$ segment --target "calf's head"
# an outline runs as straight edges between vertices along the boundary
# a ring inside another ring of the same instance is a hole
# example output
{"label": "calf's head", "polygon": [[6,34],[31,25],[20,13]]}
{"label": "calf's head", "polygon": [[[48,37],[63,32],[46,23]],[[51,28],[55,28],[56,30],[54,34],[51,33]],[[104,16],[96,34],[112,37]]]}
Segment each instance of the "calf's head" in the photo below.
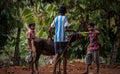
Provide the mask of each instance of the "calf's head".
{"label": "calf's head", "polygon": [[82,36],[78,33],[73,33],[69,35],[68,34],[67,39],[69,42],[70,43],[77,41],[80,39],[81,39]]}

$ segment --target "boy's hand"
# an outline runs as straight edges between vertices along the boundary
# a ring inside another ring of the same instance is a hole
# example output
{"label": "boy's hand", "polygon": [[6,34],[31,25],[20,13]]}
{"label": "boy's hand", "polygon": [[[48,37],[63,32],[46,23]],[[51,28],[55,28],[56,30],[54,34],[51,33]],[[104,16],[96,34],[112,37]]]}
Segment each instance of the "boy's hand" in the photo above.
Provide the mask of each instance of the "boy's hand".
{"label": "boy's hand", "polygon": [[52,37],[48,37],[49,39],[53,41],[53,38]]}
{"label": "boy's hand", "polygon": [[52,41],[52,29],[54,29],[50,27],[49,30],[49,34],[48,39],[49,37]]}
{"label": "boy's hand", "polygon": [[51,34],[49,34],[48,39],[49,39],[53,41],[53,39]]}

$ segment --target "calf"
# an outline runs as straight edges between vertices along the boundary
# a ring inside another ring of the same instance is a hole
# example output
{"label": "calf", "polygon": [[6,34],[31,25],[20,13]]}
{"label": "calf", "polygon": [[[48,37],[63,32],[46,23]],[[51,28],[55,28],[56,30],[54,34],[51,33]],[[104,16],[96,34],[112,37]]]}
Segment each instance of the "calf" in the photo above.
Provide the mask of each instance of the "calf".
{"label": "calf", "polygon": [[[35,69],[37,70],[35,70],[37,74],[39,74],[38,69],[38,64],[39,58],[41,54],[49,56],[55,55],[54,46],[54,41],[46,39],[40,38],[36,38],[36,40],[35,38],[33,42],[32,40],[32,44],[33,48],[32,47],[33,50],[33,54],[32,55],[33,57],[32,62],[31,66],[32,64],[32,68],[31,71],[32,69],[31,73],[33,74],[33,66],[35,63]],[[68,46],[73,42],[77,40],[81,37],[79,34],[75,33],[76,34],[72,34],[68,36],[69,42],[68,40],[67,46]],[[64,55],[68,55],[66,54],[67,52],[66,50],[66,53],[63,53],[63,57],[65,59],[67,59],[67,57],[64,57]],[[67,72],[66,71],[66,67],[63,68],[65,68],[63,72]],[[58,63],[57,61],[56,64]],[[65,74],[67,73],[63,73]]]}

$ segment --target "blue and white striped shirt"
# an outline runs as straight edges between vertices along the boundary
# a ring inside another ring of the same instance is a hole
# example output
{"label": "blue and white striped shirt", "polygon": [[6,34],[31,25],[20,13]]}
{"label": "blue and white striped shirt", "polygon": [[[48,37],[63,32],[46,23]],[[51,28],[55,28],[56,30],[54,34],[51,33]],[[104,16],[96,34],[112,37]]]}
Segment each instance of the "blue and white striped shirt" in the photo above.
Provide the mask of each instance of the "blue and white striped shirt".
{"label": "blue and white striped shirt", "polygon": [[52,23],[51,26],[53,29],[55,26],[55,31],[54,42],[66,42],[66,38],[65,35],[66,37],[65,32],[65,27],[69,27],[70,25],[68,22],[67,17],[63,15],[60,15],[56,17]]}

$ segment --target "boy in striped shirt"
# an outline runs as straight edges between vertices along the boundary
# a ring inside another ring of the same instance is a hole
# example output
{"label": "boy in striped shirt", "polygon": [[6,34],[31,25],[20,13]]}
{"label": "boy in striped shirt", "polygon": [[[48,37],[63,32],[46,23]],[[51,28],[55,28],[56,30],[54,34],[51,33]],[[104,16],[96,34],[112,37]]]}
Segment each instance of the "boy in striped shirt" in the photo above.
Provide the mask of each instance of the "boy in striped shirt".
{"label": "boy in striped shirt", "polygon": [[[52,29],[55,28],[54,44],[55,51],[54,62],[55,60],[54,64],[60,56],[60,55],[62,52],[62,50],[64,50],[67,44],[65,31],[74,32],[73,30],[70,30],[66,28],[70,26],[70,23],[69,25],[68,20],[66,16],[65,17],[66,9],[62,4],[59,8],[59,13],[61,14],[57,16],[52,23],[50,29],[49,30],[50,38],[52,34]],[[66,74],[67,73],[66,70],[67,59],[67,55],[66,51],[62,54],[65,54],[62,56],[64,56],[63,60],[64,72],[62,73]],[[56,70],[55,67],[55,63],[54,66],[54,71],[53,72],[57,71]],[[52,73],[55,74],[57,73]]]}

